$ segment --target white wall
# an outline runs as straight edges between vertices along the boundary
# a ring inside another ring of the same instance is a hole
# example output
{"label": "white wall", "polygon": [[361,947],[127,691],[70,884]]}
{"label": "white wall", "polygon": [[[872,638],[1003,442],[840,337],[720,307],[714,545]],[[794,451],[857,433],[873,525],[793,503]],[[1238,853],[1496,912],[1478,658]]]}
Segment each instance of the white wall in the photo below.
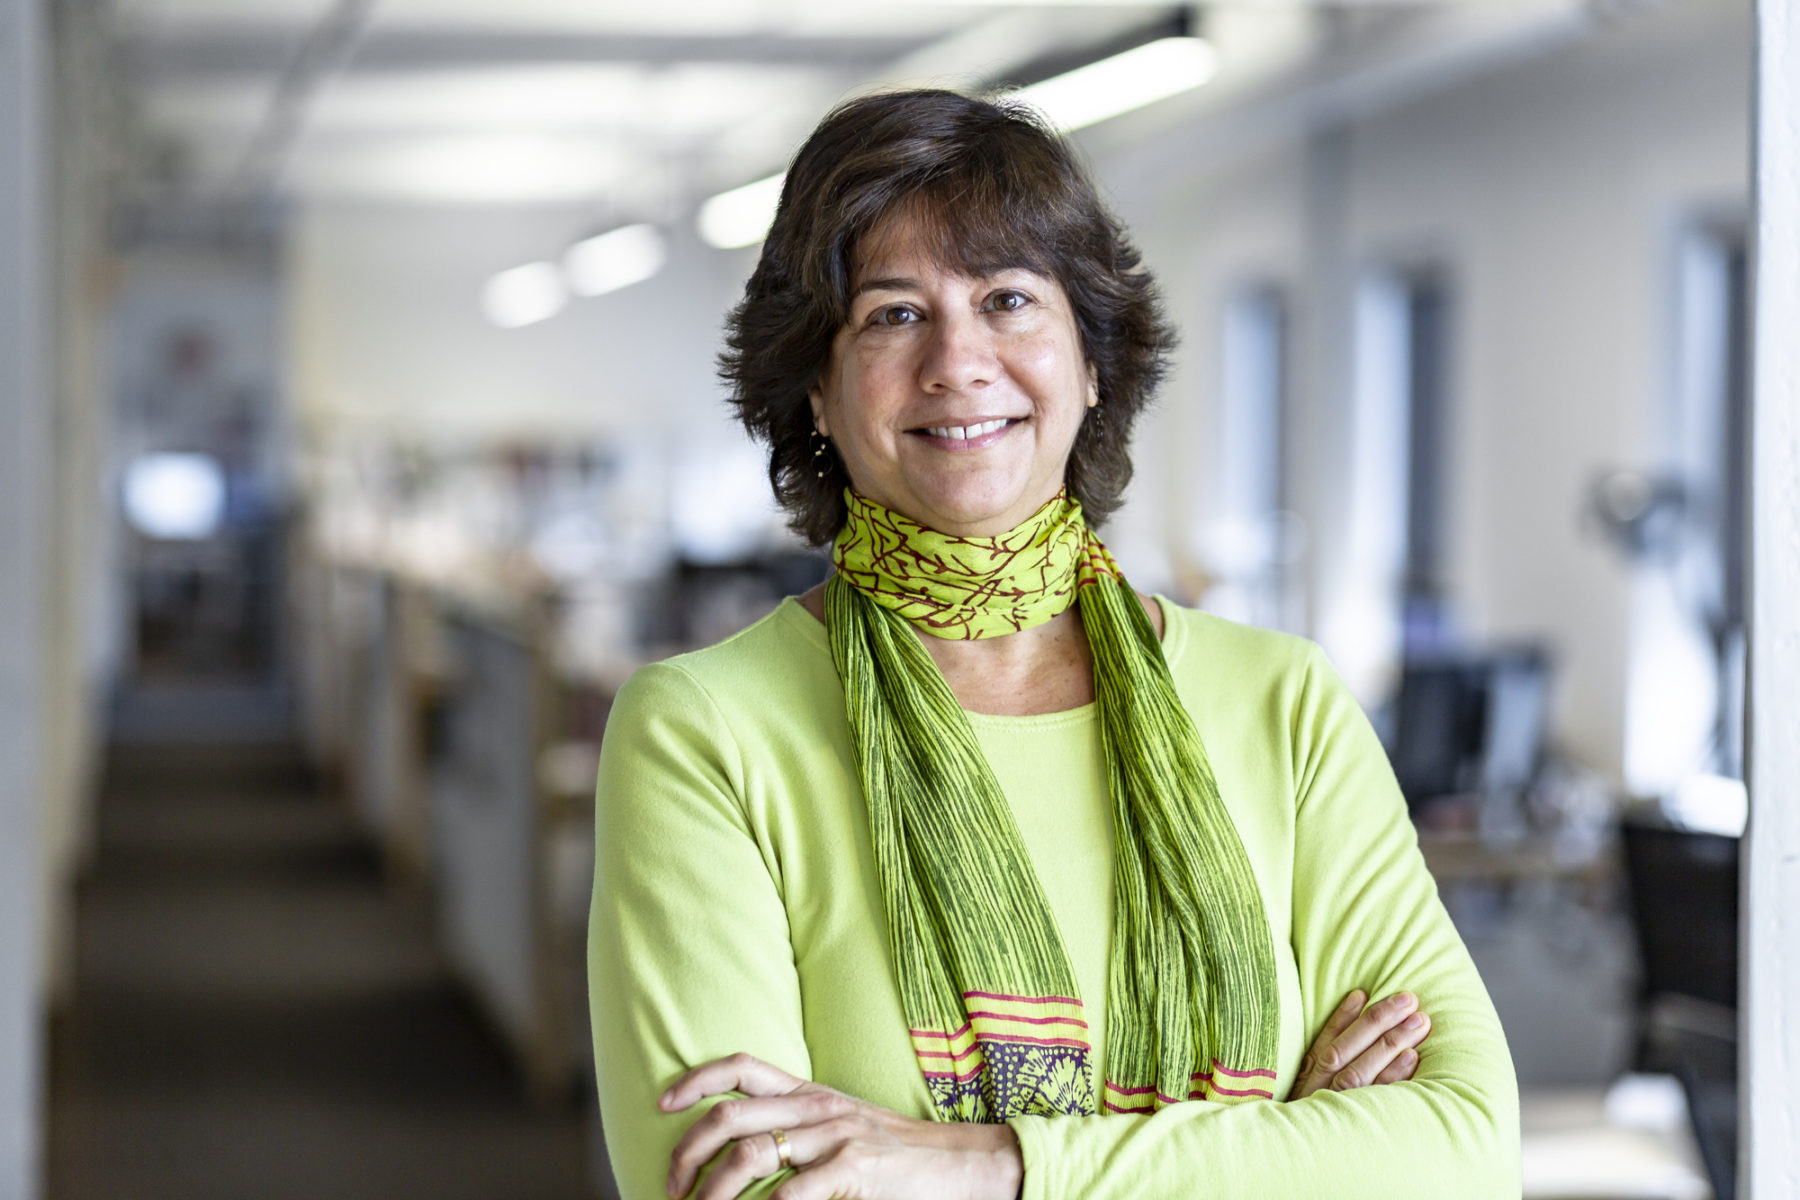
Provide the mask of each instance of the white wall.
{"label": "white wall", "polygon": [[51,375],[53,453],[45,477],[51,525],[42,585],[47,594],[44,773],[40,818],[45,980],[53,1003],[69,996],[74,970],[74,882],[91,849],[93,801],[98,787],[101,710],[108,676],[109,606],[118,603],[105,585],[111,550],[109,496],[100,485],[111,426],[102,331],[107,292],[97,282],[108,277],[105,240],[111,143],[106,127],[115,116],[102,80],[111,50],[96,9],[64,5],[52,31],[56,69],[51,83],[54,124],[47,162],[54,225],[46,256],[52,306],[44,362]]}
{"label": "white wall", "polygon": [[498,330],[478,309],[481,286],[496,271],[556,256],[582,234],[596,232],[590,208],[398,208],[315,205],[301,211],[290,250],[291,336],[300,418],[314,428],[369,428],[420,434],[567,432],[572,435],[651,428],[708,440],[733,436],[713,372],[723,319],[755,260],[745,252],[725,254],[701,246],[684,223],[676,224],[668,266],[653,280],[606,296],[579,300],[551,320],[517,330]]}
{"label": "white wall", "polygon": [[1800,958],[1794,943],[1800,903],[1800,722],[1800,456],[1800,311],[1800,17],[1787,0],[1759,0],[1755,248],[1755,305],[1752,438],[1754,591],[1751,597],[1751,677],[1749,759],[1751,810],[1746,850],[1742,947],[1744,1011],[1740,1055],[1740,1193],[1748,1200],[1774,1200],[1800,1192],[1800,1024],[1794,1000],[1800,988]]}
{"label": "white wall", "polygon": [[38,0],[0,0],[0,1199],[27,1200],[39,1191],[42,1022],[39,987],[38,808],[45,778],[43,699],[45,618],[41,591],[45,562],[50,407],[40,348],[44,331],[41,247],[45,232],[43,149],[45,30]]}
{"label": "white wall", "polygon": [[[1621,765],[1630,602],[1628,569],[1581,530],[1578,514],[1591,474],[1608,466],[1648,465],[1656,444],[1650,422],[1662,399],[1675,224],[1684,211],[1743,201],[1748,153],[1749,6],[1739,0],[1687,0],[1593,32],[1583,40],[1349,126],[1342,193],[1313,199],[1337,204],[1352,265],[1430,258],[1449,268],[1455,291],[1448,537],[1451,596],[1478,637],[1549,637],[1560,656],[1554,722],[1563,743],[1585,761],[1616,775]],[[1168,447],[1160,503],[1179,518],[1164,531],[1173,546],[1213,513],[1208,481],[1220,474],[1208,435],[1216,408],[1217,373],[1208,361],[1217,344],[1220,302],[1245,277],[1285,278],[1296,287],[1303,346],[1319,346],[1318,325],[1344,316],[1318,310],[1329,290],[1315,276],[1317,230],[1309,234],[1307,147],[1270,143],[1155,197],[1121,197],[1153,266],[1163,277],[1187,339],[1182,368],[1165,400],[1168,435],[1142,444]],[[1344,494],[1329,486],[1308,505],[1315,564],[1343,537]],[[1321,480],[1331,479],[1342,430],[1326,410],[1308,430]],[[1322,375],[1347,377],[1353,365],[1343,361]],[[1328,609],[1333,597],[1328,579],[1317,601]]]}

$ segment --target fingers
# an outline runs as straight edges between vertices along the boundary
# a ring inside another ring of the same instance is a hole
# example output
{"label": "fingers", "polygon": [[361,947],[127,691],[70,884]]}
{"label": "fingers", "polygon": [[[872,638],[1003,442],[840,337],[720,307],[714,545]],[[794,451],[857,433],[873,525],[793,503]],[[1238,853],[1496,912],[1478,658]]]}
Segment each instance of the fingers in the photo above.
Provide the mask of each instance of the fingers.
{"label": "fingers", "polygon": [[[760,1149],[770,1149],[769,1163],[778,1162],[773,1140],[758,1136],[780,1127],[789,1138],[790,1156],[798,1152],[795,1129],[828,1119],[840,1110],[842,1095],[822,1089],[811,1092],[797,1092],[781,1097],[727,1098],[695,1121],[673,1148],[666,1189],[671,1196],[683,1196],[691,1189],[701,1168],[730,1143],[738,1143],[729,1153],[740,1155],[740,1166],[761,1166]],[[746,1178],[759,1178],[774,1171],[772,1167]]]}
{"label": "fingers", "polygon": [[1344,1091],[1380,1082],[1396,1081],[1387,1077],[1403,1054],[1412,1056],[1411,1068],[1404,1068],[1404,1077],[1410,1077],[1412,1068],[1416,1068],[1417,1057],[1412,1049],[1427,1037],[1430,1026],[1429,1015],[1415,1011],[1384,1031],[1346,1067],[1332,1078],[1331,1087],[1335,1090]]}
{"label": "fingers", "polygon": [[1357,988],[1349,993],[1329,1017],[1305,1055],[1290,1093],[1290,1099],[1297,1099],[1323,1087],[1328,1082],[1331,1072],[1322,1068],[1321,1063],[1325,1060],[1327,1048],[1344,1033],[1363,1011],[1366,1003],[1366,994]]}
{"label": "fingers", "polygon": [[[769,1132],[762,1132],[734,1142],[711,1170],[693,1200],[735,1200],[750,1183],[773,1174],[780,1169],[778,1146]],[[677,1192],[672,1185],[668,1193],[672,1197],[684,1196],[686,1189]]]}
{"label": "fingers", "polygon": [[840,1148],[826,1153],[806,1170],[795,1174],[781,1184],[771,1195],[770,1200],[832,1200],[837,1197],[853,1195],[856,1172],[852,1156]]}
{"label": "fingers", "polygon": [[1374,1082],[1380,1084],[1403,1082],[1411,1079],[1415,1074],[1419,1061],[1417,1051],[1409,1048],[1399,1052],[1388,1066],[1379,1073]]}
{"label": "fingers", "polygon": [[[782,1168],[778,1146],[769,1132],[759,1132],[734,1142],[713,1166],[692,1200],[734,1200],[754,1181],[773,1175]],[[851,1136],[851,1122],[843,1118],[833,1118],[822,1123],[791,1129],[782,1126],[789,1150],[789,1163],[796,1171],[792,1179],[803,1180],[814,1174],[821,1160],[834,1161],[841,1157],[843,1145]],[[814,1179],[800,1189],[805,1195],[823,1181]],[[822,1198],[838,1194],[829,1188],[817,1194]]]}
{"label": "fingers", "polygon": [[1411,1078],[1419,1063],[1414,1048],[1424,1041],[1430,1030],[1429,1017],[1417,1011],[1417,997],[1408,992],[1397,993],[1364,1008],[1362,992],[1354,991],[1328,1020],[1303,1061],[1288,1098],[1297,1099],[1326,1088],[1341,1091]]}
{"label": "fingers", "polygon": [[1384,1034],[1416,1010],[1418,998],[1409,992],[1399,992],[1367,1007],[1348,1029],[1333,1040],[1320,1056],[1318,1069],[1334,1080]]}
{"label": "fingers", "polygon": [[1316,1062],[1323,1058],[1326,1049],[1349,1029],[1358,1017],[1365,1011],[1367,996],[1360,988],[1349,993],[1327,1020],[1310,1051]]}
{"label": "fingers", "polygon": [[705,1063],[684,1074],[658,1100],[658,1107],[665,1112],[681,1111],[707,1096],[733,1091],[754,1096],[775,1096],[793,1091],[805,1082],[772,1065],[745,1053],[738,1053]]}

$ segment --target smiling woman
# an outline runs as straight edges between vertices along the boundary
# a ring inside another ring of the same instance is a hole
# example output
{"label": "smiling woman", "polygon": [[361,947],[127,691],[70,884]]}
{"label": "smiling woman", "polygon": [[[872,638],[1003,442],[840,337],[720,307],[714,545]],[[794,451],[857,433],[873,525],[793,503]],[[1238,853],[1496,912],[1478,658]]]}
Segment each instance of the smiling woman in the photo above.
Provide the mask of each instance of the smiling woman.
{"label": "smiling woman", "polygon": [[831,113],[795,158],[762,258],[730,323],[722,368],[744,423],[770,444],[770,476],[798,531],[833,548],[836,576],[727,642],[644,669],[618,695],[602,746],[589,986],[604,1124],[622,1195],[963,1200],[1209,1196],[1517,1197],[1517,1106],[1509,1057],[1486,992],[1439,903],[1380,744],[1315,645],[1138,596],[1093,530],[1130,479],[1129,429],[1161,377],[1170,342],[1148,273],[1063,142],[1020,108],[930,90],[868,97]]}

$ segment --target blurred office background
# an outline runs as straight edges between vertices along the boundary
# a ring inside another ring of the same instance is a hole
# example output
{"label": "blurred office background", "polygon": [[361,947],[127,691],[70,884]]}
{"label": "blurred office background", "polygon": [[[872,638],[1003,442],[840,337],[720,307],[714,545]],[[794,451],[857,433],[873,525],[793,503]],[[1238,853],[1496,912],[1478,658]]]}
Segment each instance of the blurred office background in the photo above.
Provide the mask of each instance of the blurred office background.
{"label": "blurred office background", "polygon": [[1530,1197],[1729,1197],[1735,1132],[1737,843],[1743,828],[1745,265],[1751,35],[1749,0],[1271,0],[1168,6],[1103,3],[471,0],[9,0],[13,48],[36,63],[47,99],[37,170],[51,317],[41,332],[55,400],[33,525],[47,561],[38,849],[47,1197],[605,1196],[581,969],[596,754],[612,692],[637,664],[726,635],[822,577],[824,561],[783,531],[757,452],[729,422],[712,369],[723,315],[747,279],[785,157],[835,100],[912,82],[1022,87],[1075,137],[1157,273],[1184,341],[1173,378],[1137,438],[1138,480],[1107,538],[1139,587],[1321,641],[1387,741],[1430,862],[1507,1024],[1524,1095]]}

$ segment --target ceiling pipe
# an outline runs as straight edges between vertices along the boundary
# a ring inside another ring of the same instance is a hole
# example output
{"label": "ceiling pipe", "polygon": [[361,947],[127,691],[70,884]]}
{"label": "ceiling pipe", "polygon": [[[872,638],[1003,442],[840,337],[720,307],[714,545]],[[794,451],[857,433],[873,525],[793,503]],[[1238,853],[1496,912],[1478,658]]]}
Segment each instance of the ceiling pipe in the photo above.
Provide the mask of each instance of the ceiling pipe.
{"label": "ceiling pipe", "polygon": [[245,149],[245,153],[227,188],[227,210],[252,207],[275,192],[302,131],[308,108],[322,88],[346,66],[368,28],[376,0],[335,0],[305,37],[276,82],[269,105]]}

